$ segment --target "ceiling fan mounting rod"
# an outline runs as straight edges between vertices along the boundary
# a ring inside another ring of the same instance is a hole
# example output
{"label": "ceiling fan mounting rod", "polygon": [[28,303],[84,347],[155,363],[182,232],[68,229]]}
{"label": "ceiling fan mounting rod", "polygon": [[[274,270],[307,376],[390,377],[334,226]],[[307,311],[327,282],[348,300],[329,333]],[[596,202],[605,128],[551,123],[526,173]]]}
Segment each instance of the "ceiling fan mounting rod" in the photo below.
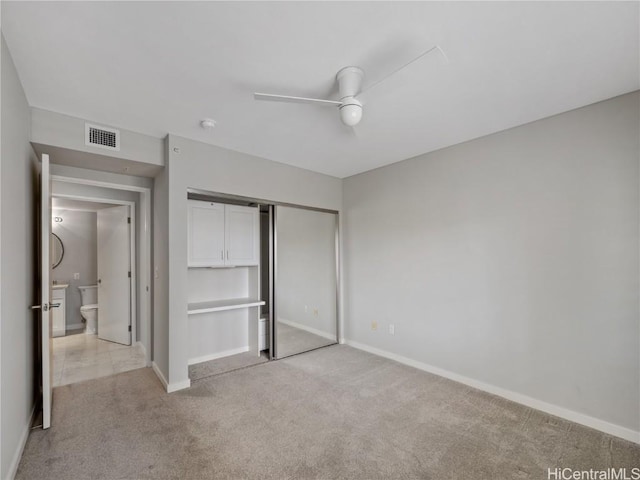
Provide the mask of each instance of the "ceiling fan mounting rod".
{"label": "ceiling fan mounting rod", "polygon": [[336,78],[339,88],[340,99],[343,100],[347,97],[354,97],[360,93],[364,74],[363,70],[357,67],[350,66],[342,68],[336,75]]}

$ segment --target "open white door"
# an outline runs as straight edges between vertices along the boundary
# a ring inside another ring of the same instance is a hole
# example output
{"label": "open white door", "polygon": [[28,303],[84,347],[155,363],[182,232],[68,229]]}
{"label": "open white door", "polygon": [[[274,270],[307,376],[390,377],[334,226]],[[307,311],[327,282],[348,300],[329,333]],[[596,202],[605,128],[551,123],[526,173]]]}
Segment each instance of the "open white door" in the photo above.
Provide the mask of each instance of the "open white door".
{"label": "open white door", "polygon": [[51,422],[52,398],[52,315],[51,308],[55,306],[50,304],[52,293],[50,279],[51,264],[50,259],[51,209],[51,189],[49,167],[49,158],[48,154],[43,154],[41,159],[39,220],[40,234],[40,264],[39,268],[40,278],[40,305],[35,305],[31,308],[39,310],[40,337],[41,349],[41,379],[42,411],[42,425],[44,429],[50,428]]}
{"label": "open white door", "polygon": [[119,206],[98,210],[97,215],[98,307],[98,338],[126,345],[131,345],[131,314],[130,239],[129,206]]}

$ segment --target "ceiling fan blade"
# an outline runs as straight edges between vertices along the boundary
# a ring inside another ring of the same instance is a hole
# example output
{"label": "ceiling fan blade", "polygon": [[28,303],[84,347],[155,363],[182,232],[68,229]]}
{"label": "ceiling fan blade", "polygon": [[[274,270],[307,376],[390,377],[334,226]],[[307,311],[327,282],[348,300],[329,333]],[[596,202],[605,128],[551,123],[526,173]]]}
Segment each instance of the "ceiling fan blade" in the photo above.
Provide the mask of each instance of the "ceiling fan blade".
{"label": "ceiling fan blade", "polygon": [[254,97],[256,100],[269,101],[285,102],[294,103],[301,103],[322,105],[335,106],[339,106],[343,104],[338,101],[300,97],[280,95],[273,94],[259,93],[254,93]]}
{"label": "ceiling fan blade", "polygon": [[369,85],[358,94],[358,96],[364,93],[369,91],[388,79],[405,68],[424,57],[433,52],[439,52],[444,58],[446,63],[450,62],[449,61],[445,53],[440,46],[437,44],[425,51],[415,58],[373,83]]}

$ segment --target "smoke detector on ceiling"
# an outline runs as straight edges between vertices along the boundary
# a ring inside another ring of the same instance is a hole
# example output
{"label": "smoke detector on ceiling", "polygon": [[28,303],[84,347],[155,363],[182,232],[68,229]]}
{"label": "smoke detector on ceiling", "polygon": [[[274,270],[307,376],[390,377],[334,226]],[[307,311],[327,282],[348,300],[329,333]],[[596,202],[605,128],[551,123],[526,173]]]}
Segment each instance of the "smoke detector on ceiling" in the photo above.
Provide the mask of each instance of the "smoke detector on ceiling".
{"label": "smoke detector on ceiling", "polygon": [[120,151],[120,131],[112,128],[85,123],[85,145],[114,151]]}
{"label": "smoke detector on ceiling", "polygon": [[215,120],[208,118],[206,118],[201,120],[200,124],[201,128],[206,129],[204,130],[213,129],[216,125],[216,124]]}

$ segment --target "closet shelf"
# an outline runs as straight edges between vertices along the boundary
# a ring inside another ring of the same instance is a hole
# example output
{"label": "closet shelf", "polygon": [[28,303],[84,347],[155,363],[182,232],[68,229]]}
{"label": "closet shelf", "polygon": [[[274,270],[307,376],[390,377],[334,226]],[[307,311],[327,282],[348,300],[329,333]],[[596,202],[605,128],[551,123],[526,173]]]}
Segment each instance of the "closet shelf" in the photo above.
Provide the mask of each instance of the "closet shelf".
{"label": "closet shelf", "polygon": [[190,303],[189,302],[187,314],[196,314],[221,311],[259,306],[264,305],[265,301],[250,298],[246,298],[224,299],[224,300]]}

